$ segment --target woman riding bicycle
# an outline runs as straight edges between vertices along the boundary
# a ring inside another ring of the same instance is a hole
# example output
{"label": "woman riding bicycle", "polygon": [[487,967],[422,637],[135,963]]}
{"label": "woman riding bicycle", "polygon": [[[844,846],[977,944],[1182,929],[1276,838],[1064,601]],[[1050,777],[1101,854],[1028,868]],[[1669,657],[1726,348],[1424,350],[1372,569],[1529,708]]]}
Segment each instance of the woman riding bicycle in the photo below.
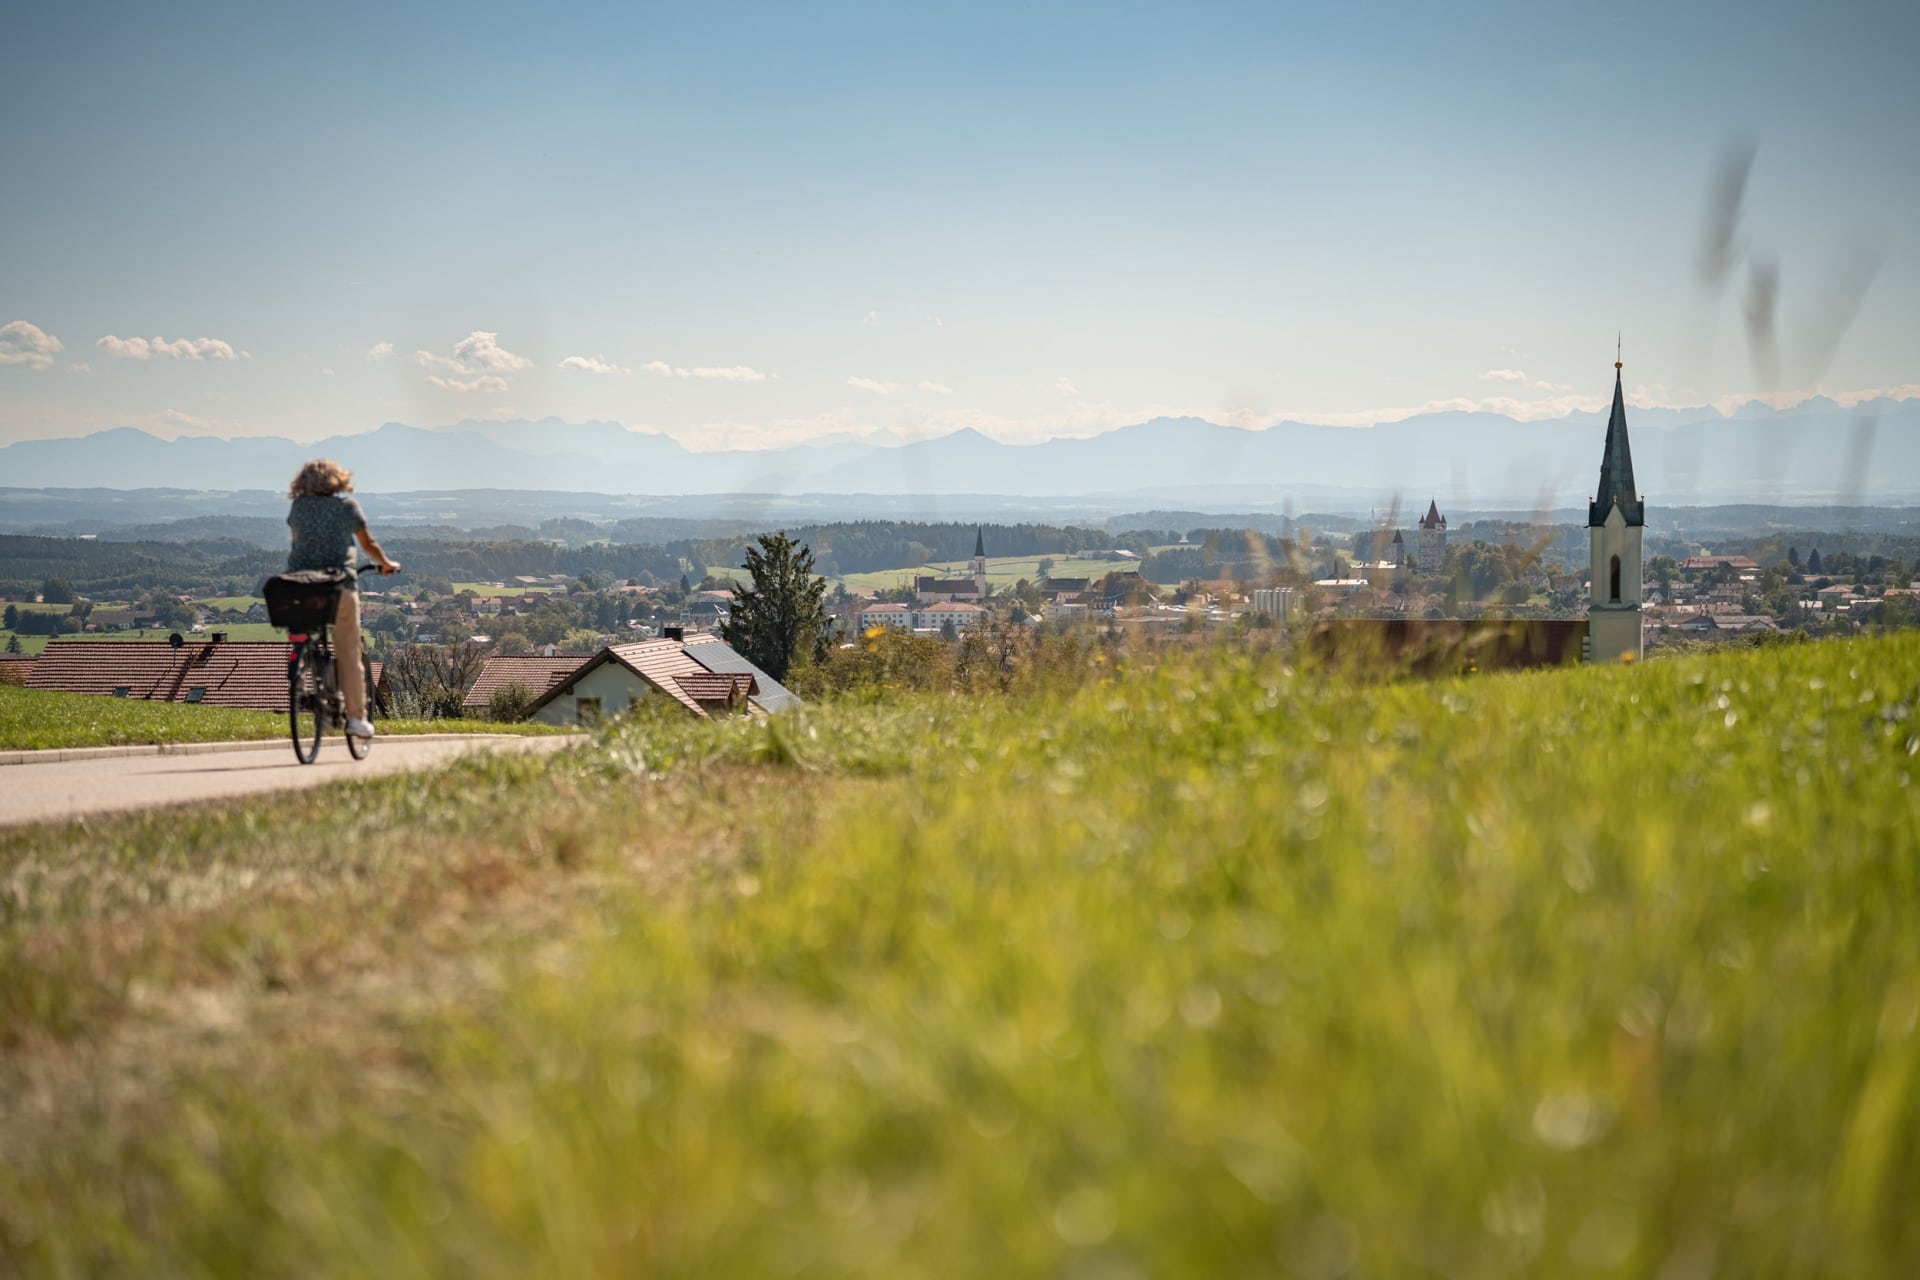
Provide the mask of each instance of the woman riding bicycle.
{"label": "woman riding bicycle", "polygon": [[287,570],[336,569],[346,574],[332,628],[347,716],[346,732],[354,737],[371,738],[375,732],[367,713],[367,696],[362,666],[357,576],[353,571],[353,544],[357,540],[385,576],[399,572],[400,564],[390,560],[369,532],[362,510],[352,496],[352,474],[333,460],[318,459],[305,463],[290,485],[291,507],[288,518],[292,540]]}

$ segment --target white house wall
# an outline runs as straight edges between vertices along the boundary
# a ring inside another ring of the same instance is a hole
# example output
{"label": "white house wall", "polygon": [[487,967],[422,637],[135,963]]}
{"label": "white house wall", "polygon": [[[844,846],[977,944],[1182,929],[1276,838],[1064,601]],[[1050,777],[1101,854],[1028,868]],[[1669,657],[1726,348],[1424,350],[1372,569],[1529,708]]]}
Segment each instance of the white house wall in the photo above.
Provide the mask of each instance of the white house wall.
{"label": "white house wall", "polygon": [[550,725],[571,726],[579,723],[578,706],[581,698],[599,700],[600,715],[604,718],[622,714],[634,703],[654,692],[647,682],[617,661],[607,661],[576,683],[571,691],[558,694],[535,714],[534,719]]}

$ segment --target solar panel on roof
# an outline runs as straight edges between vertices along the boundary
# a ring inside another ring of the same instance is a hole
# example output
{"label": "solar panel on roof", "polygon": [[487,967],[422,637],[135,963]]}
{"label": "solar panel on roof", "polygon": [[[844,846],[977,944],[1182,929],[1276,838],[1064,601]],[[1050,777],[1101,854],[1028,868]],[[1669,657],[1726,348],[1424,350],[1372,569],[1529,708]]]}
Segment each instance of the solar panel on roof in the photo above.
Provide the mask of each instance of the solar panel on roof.
{"label": "solar panel on roof", "polygon": [[688,641],[684,652],[710,671],[718,673],[749,674],[755,677],[760,691],[751,698],[754,702],[769,712],[786,710],[801,705],[800,699],[766,673],[723,642],[715,640]]}

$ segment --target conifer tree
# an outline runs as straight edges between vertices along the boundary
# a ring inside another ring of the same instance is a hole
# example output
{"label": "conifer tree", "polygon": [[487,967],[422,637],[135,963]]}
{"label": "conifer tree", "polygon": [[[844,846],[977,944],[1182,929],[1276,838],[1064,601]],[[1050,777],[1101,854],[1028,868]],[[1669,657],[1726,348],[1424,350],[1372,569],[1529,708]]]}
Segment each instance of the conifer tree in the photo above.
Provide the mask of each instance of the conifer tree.
{"label": "conifer tree", "polygon": [[823,602],[826,581],[815,574],[811,549],[788,538],[784,531],[762,535],[745,553],[745,566],[752,579],[751,586],[737,589],[730,616],[722,627],[722,637],[746,658],[778,680],[782,680],[801,656],[825,657],[828,641],[828,621]]}

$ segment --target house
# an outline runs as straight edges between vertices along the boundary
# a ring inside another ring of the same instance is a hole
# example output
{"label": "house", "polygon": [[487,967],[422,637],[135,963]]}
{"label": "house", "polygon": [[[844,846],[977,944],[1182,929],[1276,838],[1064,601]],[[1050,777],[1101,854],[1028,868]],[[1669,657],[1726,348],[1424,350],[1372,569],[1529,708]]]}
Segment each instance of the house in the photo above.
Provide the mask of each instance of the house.
{"label": "house", "polygon": [[1749,557],[1742,555],[1700,555],[1683,558],[1677,566],[1683,572],[1713,571],[1725,566],[1738,574],[1756,573],[1761,567]]}
{"label": "house", "polygon": [[[145,700],[284,712],[288,704],[288,645],[285,641],[213,641],[186,644],[177,649],[164,640],[109,643],[58,639],[50,641],[27,677],[27,688]],[[372,663],[376,687],[383,681],[382,663]]]}
{"label": "house", "polygon": [[1050,601],[1058,601],[1064,598],[1077,596],[1088,591],[1092,585],[1092,579],[1084,577],[1055,577],[1050,575],[1041,579],[1038,587],[1043,597]]}
{"label": "house", "polygon": [[156,616],[151,610],[142,610],[131,607],[115,608],[96,607],[87,615],[86,624],[87,630],[110,631],[121,631],[135,629],[144,629],[156,625]]}
{"label": "house", "polygon": [[1738,635],[1772,632],[1778,630],[1772,619],[1764,616],[1727,613],[1702,612],[1675,624],[1671,630],[1684,635],[1699,637],[1730,637]]}
{"label": "house", "polygon": [[584,654],[497,656],[486,658],[479,675],[463,700],[463,709],[472,714],[485,715],[496,692],[513,684],[520,684],[536,699],[580,667],[591,656]]}
{"label": "house", "polygon": [[893,601],[872,605],[860,611],[860,620],[863,628],[882,626],[915,631],[941,631],[950,624],[957,632],[979,624],[987,615],[987,611],[974,604],[948,601],[915,607]]}
{"label": "house", "polygon": [[604,648],[549,687],[533,702],[528,718],[555,725],[586,723],[621,713],[646,698],[665,698],[699,717],[770,714],[800,705],[797,697],[717,637],[708,635],[620,644]]}

